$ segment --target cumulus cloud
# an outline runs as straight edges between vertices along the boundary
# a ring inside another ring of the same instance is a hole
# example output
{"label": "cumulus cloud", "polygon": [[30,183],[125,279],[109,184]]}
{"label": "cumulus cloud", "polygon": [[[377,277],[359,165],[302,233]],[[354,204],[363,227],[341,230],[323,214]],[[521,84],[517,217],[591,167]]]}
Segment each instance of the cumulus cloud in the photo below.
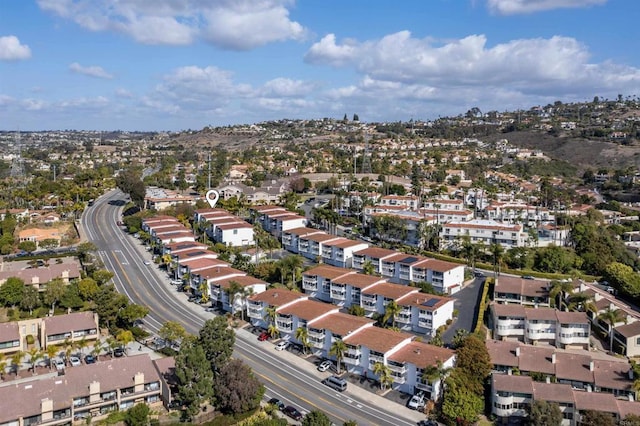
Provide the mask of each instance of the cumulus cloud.
{"label": "cumulus cloud", "polygon": [[526,14],[540,12],[557,9],[570,8],[583,8],[605,4],[608,0],[487,0],[487,6],[492,13],[504,15]]}
{"label": "cumulus cloud", "polygon": [[39,6],[44,10],[74,22],[83,27],[92,31],[115,31],[128,35],[140,43],[151,44],[186,45],[202,39],[222,48],[236,50],[246,50],[274,42],[288,40],[302,40],[306,35],[306,30],[298,23],[289,19],[289,7],[293,0],[212,0],[208,1],[194,0],[140,0],[125,2],[114,0],[38,0]]}
{"label": "cumulus cloud", "polygon": [[102,67],[96,66],[86,66],[88,67],[83,66],[78,63],[73,63],[69,65],[69,69],[73,72],[84,75],[97,78],[108,79],[112,79],[113,75],[105,71]]}
{"label": "cumulus cloud", "polygon": [[263,96],[282,97],[297,97],[306,96],[314,90],[315,84],[306,82],[301,80],[294,80],[287,78],[277,78],[266,82],[263,86],[261,91]]}
{"label": "cumulus cloud", "polygon": [[31,56],[31,51],[28,45],[21,44],[20,40],[16,36],[11,35],[0,37],[0,60],[11,61],[29,59]]}
{"label": "cumulus cloud", "polygon": [[608,63],[595,64],[589,62],[590,54],[586,47],[573,38],[556,36],[549,38],[519,39],[489,47],[485,35],[473,35],[457,40],[437,43],[430,39],[416,39],[407,31],[402,31],[377,40],[358,43],[351,40],[341,44],[335,42],[335,37],[325,37],[310,48],[305,58],[307,62],[353,68],[362,74],[377,80],[442,87],[487,86],[509,87],[532,93],[541,90],[554,90],[560,95],[590,86],[590,92],[606,86],[621,85],[620,89],[637,89],[640,82],[640,70],[632,67],[623,67]]}

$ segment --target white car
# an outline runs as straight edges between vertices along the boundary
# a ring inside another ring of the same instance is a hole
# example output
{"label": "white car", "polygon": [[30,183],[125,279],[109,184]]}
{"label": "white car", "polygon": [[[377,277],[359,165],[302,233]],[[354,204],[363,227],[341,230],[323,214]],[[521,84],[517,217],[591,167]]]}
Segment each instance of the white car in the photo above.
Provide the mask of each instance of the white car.
{"label": "white car", "polygon": [[52,361],[55,366],[56,370],[60,371],[65,369],[65,363],[60,359],[56,359],[58,358],[52,360]]}
{"label": "white car", "polygon": [[327,360],[324,361],[318,365],[317,369],[321,372],[324,372],[330,369],[331,368],[333,363],[331,361]]}
{"label": "white car", "polygon": [[280,341],[280,342],[276,344],[275,349],[280,351],[284,350],[288,348],[290,344],[288,341]]}
{"label": "white car", "polygon": [[79,366],[82,364],[80,358],[76,356],[71,356],[69,359],[70,364],[75,367],[75,366]]}
{"label": "white car", "polygon": [[408,408],[416,410],[419,410],[424,408],[425,404],[424,396],[420,395],[414,395],[411,399],[408,404]]}

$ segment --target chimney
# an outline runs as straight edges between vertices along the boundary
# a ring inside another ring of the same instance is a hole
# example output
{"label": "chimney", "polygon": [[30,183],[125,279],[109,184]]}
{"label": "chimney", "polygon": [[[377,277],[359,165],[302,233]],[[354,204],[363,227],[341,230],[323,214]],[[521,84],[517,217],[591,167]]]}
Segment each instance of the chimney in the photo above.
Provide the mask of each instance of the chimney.
{"label": "chimney", "polygon": [[550,378],[551,377],[547,376],[545,378],[545,383],[550,384],[551,382]]}
{"label": "chimney", "polygon": [[593,372],[595,368],[595,364],[593,360],[591,360],[589,364],[589,370]]}
{"label": "chimney", "polygon": [[516,347],[515,352],[516,357],[519,357],[520,355],[520,347],[518,347],[520,346]]}
{"label": "chimney", "polygon": [[551,360],[552,364],[556,364],[556,354],[554,351],[551,356]]}
{"label": "chimney", "polygon": [[507,371],[507,373],[510,377],[512,374],[513,373],[511,368],[510,367]]}
{"label": "chimney", "polygon": [[629,368],[628,372],[628,376],[629,380],[634,380],[634,372],[632,367],[630,368]]}

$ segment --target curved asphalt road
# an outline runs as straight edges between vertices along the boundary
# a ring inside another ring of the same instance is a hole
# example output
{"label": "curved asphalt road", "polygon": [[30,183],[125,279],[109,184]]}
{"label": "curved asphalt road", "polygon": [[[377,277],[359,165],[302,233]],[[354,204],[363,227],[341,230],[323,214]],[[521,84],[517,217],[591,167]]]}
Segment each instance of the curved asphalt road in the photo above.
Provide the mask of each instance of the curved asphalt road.
{"label": "curved asphalt road", "polygon": [[[186,295],[172,290],[165,275],[153,263],[145,266],[144,261],[149,259],[149,254],[144,250],[139,241],[123,232],[117,225],[125,198],[122,192],[114,190],[99,198],[84,214],[81,226],[87,238],[97,246],[99,258],[104,262],[106,268],[115,274],[113,280],[117,289],[135,303],[149,307],[150,313],[145,319],[146,327],[155,332],[167,321],[176,321],[182,324],[188,333],[197,334],[204,321],[213,315],[203,310],[200,314],[186,300]],[[350,419],[354,420],[360,425],[415,425],[415,421],[401,417],[402,413],[386,411],[381,407],[371,404],[365,399],[359,399],[353,395],[336,393],[320,383],[317,376],[302,368],[288,362],[272,350],[271,346],[259,345],[255,336],[237,332],[234,356],[249,365],[267,388],[267,395],[301,408],[303,413],[313,410],[320,410],[328,414],[334,422],[341,423]]]}

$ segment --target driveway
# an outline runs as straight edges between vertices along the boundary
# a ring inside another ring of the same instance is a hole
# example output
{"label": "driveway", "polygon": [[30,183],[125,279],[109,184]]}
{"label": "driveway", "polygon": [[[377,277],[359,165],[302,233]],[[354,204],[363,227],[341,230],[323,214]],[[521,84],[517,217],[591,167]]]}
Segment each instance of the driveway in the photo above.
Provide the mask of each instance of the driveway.
{"label": "driveway", "polygon": [[472,333],[477,316],[477,307],[485,277],[474,278],[474,280],[457,293],[451,297],[455,299],[454,308],[458,310],[458,317],[445,332],[442,337],[444,343],[451,343],[457,329],[464,329]]}

